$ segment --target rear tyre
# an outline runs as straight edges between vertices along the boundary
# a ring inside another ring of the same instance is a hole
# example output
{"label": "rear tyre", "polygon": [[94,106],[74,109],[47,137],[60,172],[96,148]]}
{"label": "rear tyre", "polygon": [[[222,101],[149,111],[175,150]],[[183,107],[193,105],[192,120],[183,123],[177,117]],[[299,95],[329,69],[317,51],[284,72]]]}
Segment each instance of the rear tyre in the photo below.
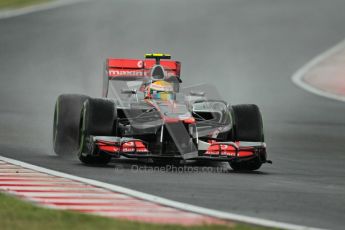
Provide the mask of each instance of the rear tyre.
{"label": "rear tyre", "polygon": [[70,155],[78,150],[79,125],[80,115],[83,104],[88,98],[88,97],[84,95],[72,94],[61,94],[57,99],[55,106],[53,128],[53,146],[54,150],[57,155],[64,156]]}
{"label": "rear tyre", "polygon": [[[260,142],[264,142],[264,137],[262,116],[260,111],[257,105],[251,104],[245,104],[241,105],[237,105],[233,106],[234,124],[234,136],[235,140],[244,141]],[[236,162],[230,162],[231,168],[236,171],[251,171],[259,169],[261,167],[262,163],[259,158],[256,158],[248,161]]]}
{"label": "rear tyre", "polygon": [[80,121],[80,130],[79,147],[78,156],[81,162],[88,164],[107,164],[111,160],[110,156],[104,153],[100,152],[95,152],[94,144],[92,138],[94,136],[111,136],[115,127],[114,126],[117,117],[115,105],[112,101],[105,99],[91,98],[86,100],[83,106]]}

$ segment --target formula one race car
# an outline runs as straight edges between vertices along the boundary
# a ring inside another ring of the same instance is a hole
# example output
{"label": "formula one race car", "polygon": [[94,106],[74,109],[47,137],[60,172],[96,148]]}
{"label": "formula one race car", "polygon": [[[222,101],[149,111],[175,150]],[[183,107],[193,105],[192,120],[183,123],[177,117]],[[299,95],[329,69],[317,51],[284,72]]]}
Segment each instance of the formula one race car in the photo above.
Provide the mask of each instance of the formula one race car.
{"label": "formula one race car", "polygon": [[219,161],[229,162],[231,167],[235,170],[258,170],[263,163],[272,163],[267,160],[261,113],[256,105],[248,104],[232,106],[214,95],[216,90],[198,86],[197,87],[181,88],[180,69],[180,62],[171,60],[168,54],[146,54],[144,60],[134,59],[121,59],[109,58],[105,63],[102,98],[92,98],[84,95],[64,94],[59,96],[55,105],[53,139],[54,150],[59,156],[67,153],[76,152],[81,162],[88,164],[106,164],[113,158],[128,157],[126,158],[149,159],[157,163],[171,163],[184,162],[188,160]]}

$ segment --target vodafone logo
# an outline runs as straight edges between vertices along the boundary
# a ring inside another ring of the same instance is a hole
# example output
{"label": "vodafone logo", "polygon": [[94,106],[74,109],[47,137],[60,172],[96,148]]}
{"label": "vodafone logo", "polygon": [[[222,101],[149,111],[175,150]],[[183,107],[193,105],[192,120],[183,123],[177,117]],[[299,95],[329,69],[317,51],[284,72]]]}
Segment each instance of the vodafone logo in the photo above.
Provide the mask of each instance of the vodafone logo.
{"label": "vodafone logo", "polygon": [[130,146],[135,146],[134,142],[126,142],[128,143],[124,143],[123,146],[130,147],[128,146],[132,147]]}
{"label": "vodafone logo", "polygon": [[222,150],[226,150],[228,147],[228,145],[220,145],[221,149]]}
{"label": "vodafone logo", "polygon": [[137,65],[139,69],[140,68],[143,68],[143,61],[138,61]]}
{"label": "vodafone logo", "polygon": [[145,75],[144,74],[141,70],[139,71],[134,71],[118,70],[109,70],[109,75],[112,76],[136,76],[140,77]]}

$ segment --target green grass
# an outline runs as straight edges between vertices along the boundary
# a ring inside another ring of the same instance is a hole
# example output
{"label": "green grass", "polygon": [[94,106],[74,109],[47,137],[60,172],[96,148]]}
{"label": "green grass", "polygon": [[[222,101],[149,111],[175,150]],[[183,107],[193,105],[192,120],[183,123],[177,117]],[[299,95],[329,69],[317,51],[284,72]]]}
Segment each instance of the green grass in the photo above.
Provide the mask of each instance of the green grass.
{"label": "green grass", "polygon": [[35,4],[44,3],[42,2],[52,1],[50,0],[0,0],[0,10],[3,9],[14,9],[23,7]]}
{"label": "green grass", "polygon": [[179,230],[254,230],[263,230],[268,228],[257,227],[241,224],[234,224],[233,226],[207,225],[190,227],[186,227],[174,225],[163,225],[142,223],[95,216],[75,212],[55,210],[39,207],[27,202],[15,198],[11,196],[0,193],[0,229],[3,230],[35,230],[46,229],[53,230],[57,229],[90,230],[104,230],[108,229],[117,230]]}

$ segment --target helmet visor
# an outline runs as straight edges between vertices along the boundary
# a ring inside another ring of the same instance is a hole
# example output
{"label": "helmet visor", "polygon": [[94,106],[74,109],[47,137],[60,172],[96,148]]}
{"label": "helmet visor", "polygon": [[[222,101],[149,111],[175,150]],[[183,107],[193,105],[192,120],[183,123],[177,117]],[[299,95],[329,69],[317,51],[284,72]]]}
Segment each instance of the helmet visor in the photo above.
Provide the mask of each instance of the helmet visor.
{"label": "helmet visor", "polygon": [[159,91],[153,90],[152,89],[151,94],[152,99],[161,100],[167,101],[168,100],[173,100],[174,98],[174,94],[173,92]]}

